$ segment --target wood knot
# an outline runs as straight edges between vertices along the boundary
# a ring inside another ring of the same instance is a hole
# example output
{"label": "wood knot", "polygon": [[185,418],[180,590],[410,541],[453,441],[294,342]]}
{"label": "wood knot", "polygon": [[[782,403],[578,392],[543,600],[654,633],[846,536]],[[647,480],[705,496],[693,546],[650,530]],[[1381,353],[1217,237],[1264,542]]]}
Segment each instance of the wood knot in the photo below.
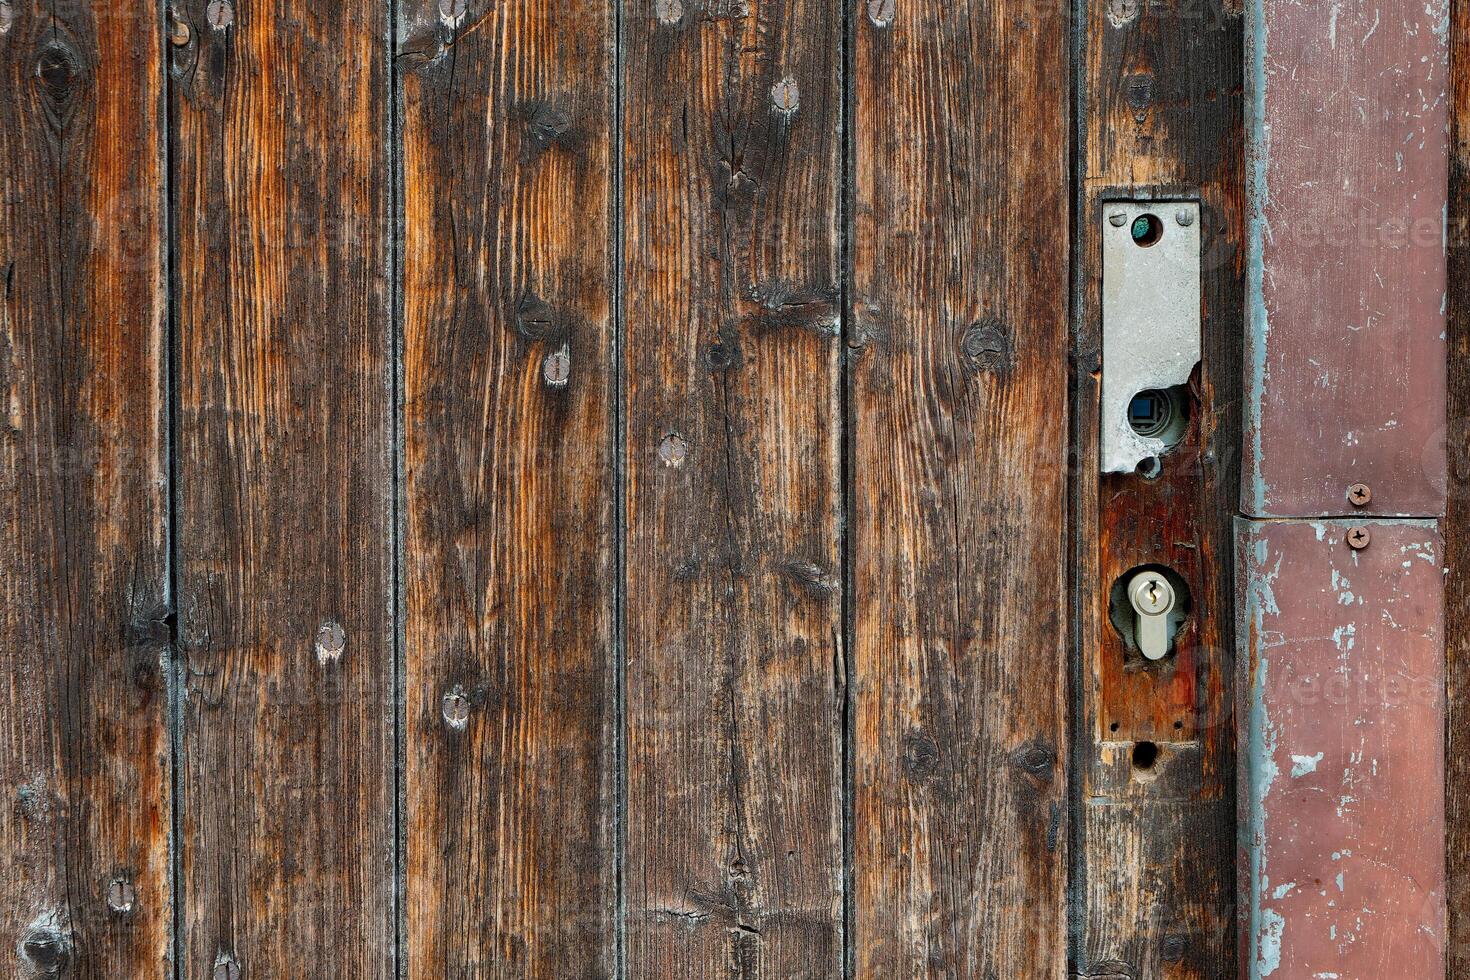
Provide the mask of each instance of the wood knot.
{"label": "wood knot", "polygon": [[35,72],[48,113],[54,121],[64,121],[74,107],[84,72],[84,65],[76,49],[61,35],[53,33],[49,41],[41,48],[35,63]]}
{"label": "wood knot", "polygon": [[1021,746],[1012,753],[1012,762],[1020,770],[1029,775],[1048,780],[1052,777],[1057,757],[1056,751],[1048,744],[1038,741],[1034,741]]}
{"label": "wood knot", "polygon": [[72,960],[72,950],[70,936],[54,924],[55,915],[45,917],[50,921],[45,925],[33,924],[23,937],[18,949],[21,958],[33,972],[43,977],[59,977],[65,973]]}
{"label": "wood knot", "polygon": [[901,763],[903,770],[911,781],[924,781],[932,777],[938,770],[941,758],[937,743],[926,733],[916,730],[908,733],[903,737]]}
{"label": "wood knot", "polygon": [[989,318],[973,323],[964,333],[960,343],[966,365],[971,372],[984,372],[1004,377],[1009,374],[1013,366],[1014,352],[1009,332],[1003,322],[996,318]]}
{"label": "wood knot", "polygon": [[783,572],[804,591],[815,598],[825,598],[839,591],[840,583],[836,577],[828,574],[823,568],[811,562],[797,561],[789,561],[782,565]]}
{"label": "wood knot", "polygon": [[1134,111],[1136,120],[1141,121],[1148,110],[1154,102],[1154,79],[1151,73],[1145,72],[1138,72],[1128,76],[1124,84],[1124,97],[1126,102]]}
{"label": "wood knot", "polygon": [[1165,937],[1161,945],[1161,958],[1168,962],[1176,962],[1182,959],[1188,950],[1189,942],[1187,937],[1177,934],[1170,934]]}
{"label": "wood knot", "polygon": [[547,102],[533,100],[521,104],[516,111],[526,126],[527,141],[526,146],[532,157],[554,145],[566,148],[569,143],[572,130],[572,116],[567,110]]}
{"label": "wood knot", "polygon": [[716,343],[710,345],[706,350],[703,357],[704,364],[711,372],[725,372],[736,366],[737,358],[737,349],[724,343]]}

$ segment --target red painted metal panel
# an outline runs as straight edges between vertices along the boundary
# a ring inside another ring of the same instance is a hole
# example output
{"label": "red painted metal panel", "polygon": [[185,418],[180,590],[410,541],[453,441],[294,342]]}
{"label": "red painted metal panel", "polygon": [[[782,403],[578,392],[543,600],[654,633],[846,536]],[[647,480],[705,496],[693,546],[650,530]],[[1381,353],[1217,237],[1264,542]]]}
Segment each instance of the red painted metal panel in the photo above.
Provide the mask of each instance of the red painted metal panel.
{"label": "red painted metal panel", "polygon": [[[1444,893],[1442,546],[1434,521],[1240,522],[1239,567],[1243,597],[1240,672],[1242,869],[1248,976],[1289,980],[1321,977],[1432,980],[1443,977]],[[1354,531],[1370,535],[1367,547],[1356,551],[1346,539]]]}
{"label": "red painted metal panel", "polygon": [[[1445,488],[1445,214],[1447,195],[1447,58],[1448,0],[1378,0],[1372,1],[1250,0],[1248,11],[1250,306],[1242,508],[1255,516],[1430,516],[1443,514]],[[1350,485],[1371,486],[1372,503],[1357,509],[1346,498]]]}

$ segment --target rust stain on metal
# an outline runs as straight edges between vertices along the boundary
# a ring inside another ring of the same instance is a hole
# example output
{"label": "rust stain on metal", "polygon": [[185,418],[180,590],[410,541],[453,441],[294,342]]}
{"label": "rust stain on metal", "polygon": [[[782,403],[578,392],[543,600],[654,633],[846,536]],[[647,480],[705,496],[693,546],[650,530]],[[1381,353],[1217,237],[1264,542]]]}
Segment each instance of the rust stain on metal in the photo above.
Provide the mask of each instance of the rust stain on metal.
{"label": "rust stain on metal", "polygon": [[[1237,529],[1242,593],[1240,696],[1242,870],[1249,976],[1285,978],[1394,976],[1428,980],[1444,977],[1445,896],[1443,771],[1442,542],[1435,522],[1242,522]],[[1368,524],[1375,546],[1360,552],[1342,546],[1349,532]]]}
{"label": "rust stain on metal", "polygon": [[[1445,506],[1447,98],[1448,0],[1399,0],[1385,4],[1302,3],[1297,0],[1253,0],[1247,6],[1248,164],[1250,243],[1247,408],[1242,508],[1252,516],[1326,516],[1352,513],[1342,488],[1357,482],[1372,485],[1378,516],[1436,516]],[[1322,155],[1324,145],[1343,148],[1329,161]]]}

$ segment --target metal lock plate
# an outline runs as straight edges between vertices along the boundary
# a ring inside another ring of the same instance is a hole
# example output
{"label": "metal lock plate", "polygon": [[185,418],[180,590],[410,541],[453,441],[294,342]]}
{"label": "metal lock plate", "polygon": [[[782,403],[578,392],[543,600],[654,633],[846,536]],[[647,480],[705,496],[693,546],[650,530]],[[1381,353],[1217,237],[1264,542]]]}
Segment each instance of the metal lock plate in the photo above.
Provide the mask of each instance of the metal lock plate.
{"label": "metal lock plate", "polygon": [[1201,357],[1200,210],[1198,202],[1105,202],[1101,213],[1103,250],[1103,345],[1100,450],[1102,472],[1157,474],[1159,460],[1182,436],[1184,403],[1169,391],[1186,385]]}

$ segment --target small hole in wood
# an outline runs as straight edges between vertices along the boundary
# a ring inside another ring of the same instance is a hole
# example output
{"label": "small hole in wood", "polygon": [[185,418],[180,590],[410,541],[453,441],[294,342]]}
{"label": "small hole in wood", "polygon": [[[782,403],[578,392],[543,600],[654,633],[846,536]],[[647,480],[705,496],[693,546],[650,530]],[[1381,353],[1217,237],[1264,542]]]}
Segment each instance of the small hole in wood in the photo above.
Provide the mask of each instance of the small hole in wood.
{"label": "small hole in wood", "polygon": [[1131,236],[1134,242],[1141,247],[1149,247],[1157,243],[1162,236],[1164,227],[1162,221],[1156,214],[1146,213],[1135,218],[1130,229]]}
{"label": "small hole in wood", "polygon": [[1155,743],[1148,741],[1143,741],[1135,744],[1132,756],[1133,765],[1135,769],[1147,771],[1154,766],[1158,758],[1159,750]]}

